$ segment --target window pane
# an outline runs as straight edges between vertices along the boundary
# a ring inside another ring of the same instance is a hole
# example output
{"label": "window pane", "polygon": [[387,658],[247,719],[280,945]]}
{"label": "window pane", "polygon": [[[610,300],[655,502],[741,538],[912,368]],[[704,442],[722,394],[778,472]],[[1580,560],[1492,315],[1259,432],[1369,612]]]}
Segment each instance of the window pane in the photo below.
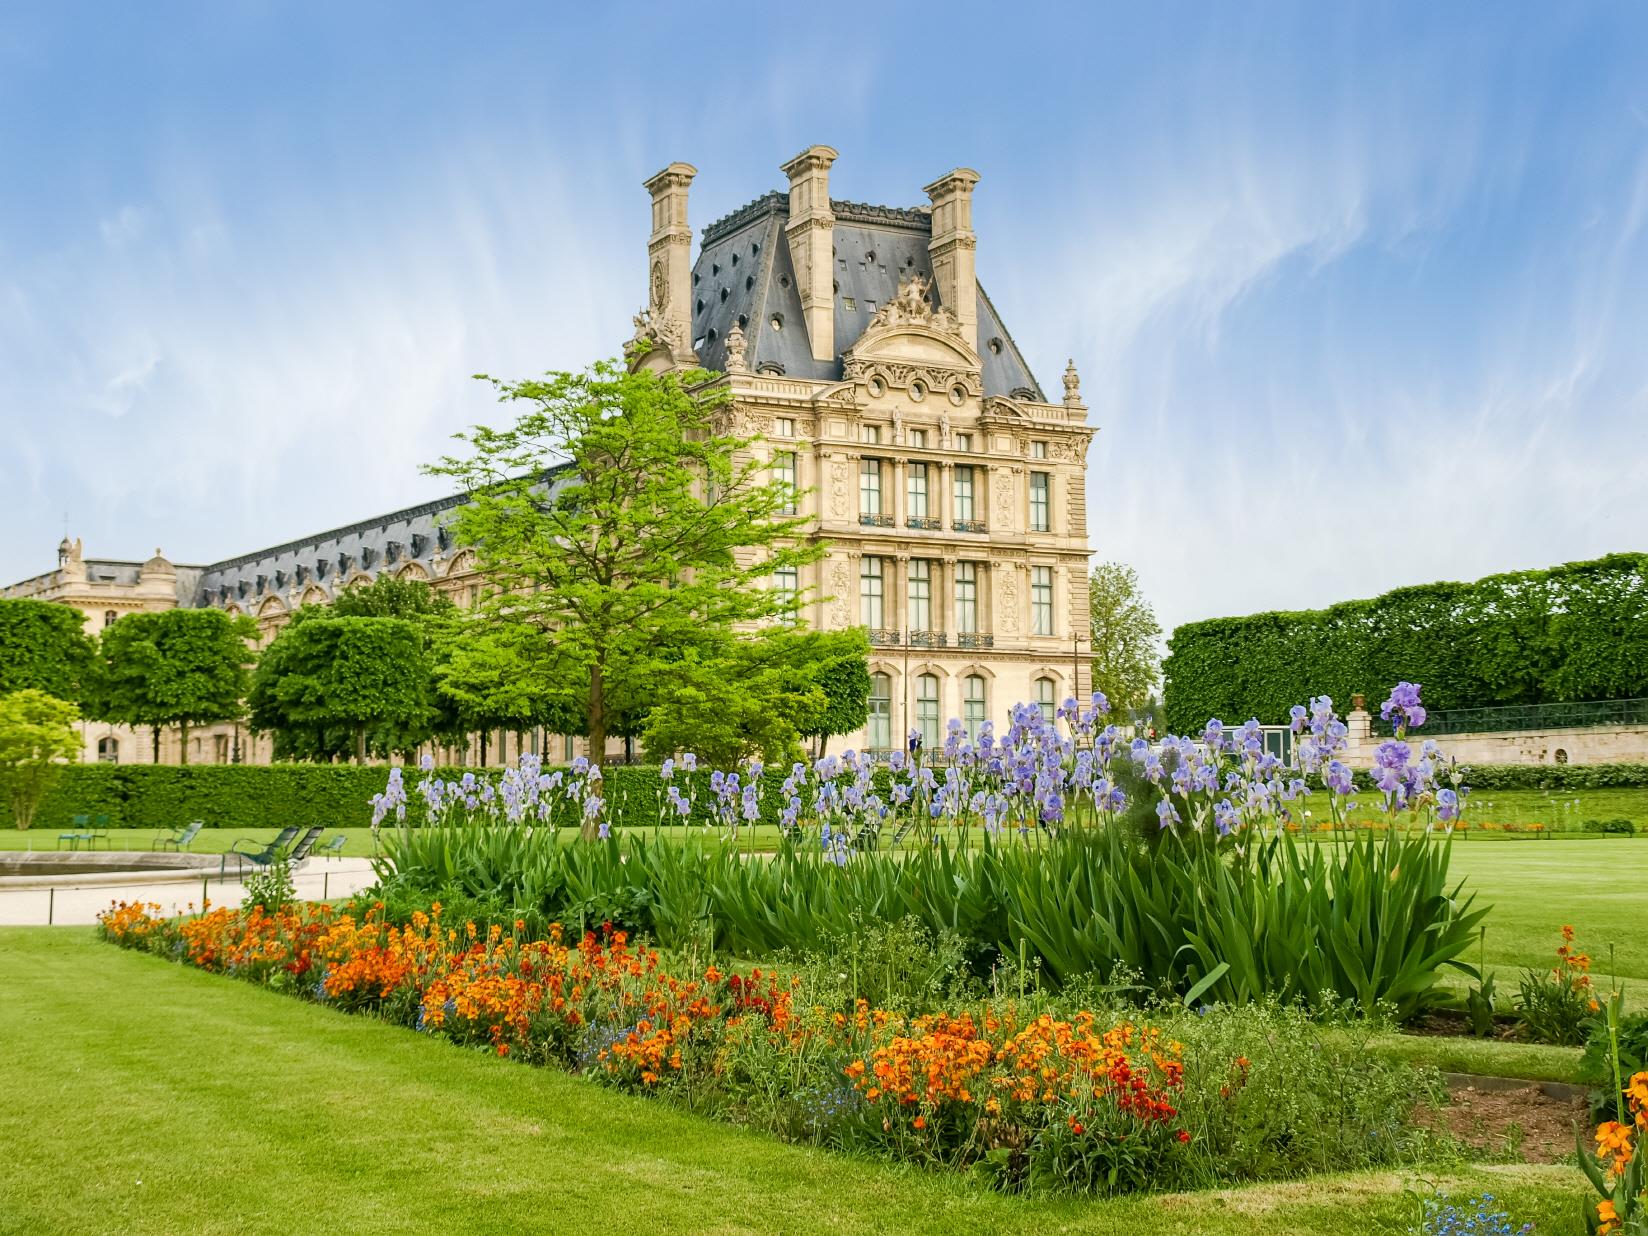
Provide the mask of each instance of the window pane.
{"label": "window pane", "polygon": [[932,586],[931,563],[923,559],[911,559],[909,567],[909,602],[908,623],[910,630],[921,631],[931,630],[932,625],[932,611],[931,606]]}
{"label": "window pane", "polygon": [[1044,472],[1032,472],[1030,478],[1030,531],[1048,531],[1050,526],[1049,474]]}
{"label": "window pane", "polygon": [[775,452],[772,469],[773,481],[788,486],[792,492],[788,500],[782,506],[782,513],[795,514],[796,506],[794,491],[797,486],[796,454],[792,451]]}
{"label": "window pane", "polygon": [[861,574],[861,623],[872,629],[881,629],[884,625],[882,560],[878,557],[867,556],[862,559]]}
{"label": "window pane", "polygon": [[1032,609],[1032,633],[1038,635],[1049,635],[1053,633],[1053,597],[1052,568],[1043,566],[1032,567],[1031,595]]}
{"label": "window pane", "polygon": [[909,464],[908,489],[909,516],[913,518],[926,518],[928,514],[928,467],[926,463],[917,462]]}
{"label": "window pane", "polygon": [[956,567],[956,630],[960,633],[970,634],[977,632],[978,614],[977,594],[978,590],[978,565],[970,562],[957,562]]}
{"label": "window pane", "polygon": [[872,674],[867,725],[867,744],[874,749],[886,749],[892,747],[891,728],[891,680],[887,674]]}
{"label": "window pane", "polygon": [[936,748],[939,743],[939,683],[936,676],[928,674],[918,675],[915,708],[915,727],[920,731],[924,747],[930,750]]}
{"label": "window pane", "polygon": [[986,717],[985,679],[980,675],[970,675],[964,681],[963,720],[968,734],[976,739]]}
{"label": "window pane", "polygon": [[974,520],[973,469],[970,465],[959,465],[954,470],[954,519],[959,520]]}
{"label": "window pane", "polygon": [[877,515],[881,514],[881,464],[879,460],[862,460],[860,471],[861,514]]}
{"label": "window pane", "polygon": [[1041,678],[1036,681],[1037,701],[1039,707],[1045,721],[1050,723],[1054,721],[1056,708],[1055,699],[1056,690],[1054,682],[1048,678]]}

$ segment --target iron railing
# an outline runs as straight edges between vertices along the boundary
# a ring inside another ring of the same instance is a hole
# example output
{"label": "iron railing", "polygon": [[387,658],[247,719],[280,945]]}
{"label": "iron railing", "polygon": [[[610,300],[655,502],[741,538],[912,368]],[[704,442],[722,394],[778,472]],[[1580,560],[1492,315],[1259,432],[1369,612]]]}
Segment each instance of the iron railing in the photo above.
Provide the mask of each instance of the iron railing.
{"label": "iron railing", "polygon": [[913,529],[942,531],[943,525],[941,519],[929,517],[912,517],[906,519],[906,527]]}
{"label": "iron railing", "polygon": [[954,521],[952,527],[955,532],[984,533],[988,531],[987,522],[979,520],[958,520]]}
{"label": "iron railing", "polygon": [[869,629],[868,636],[870,644],[876,646],[896,646],[900,644],[900,632],[896,630],[882,629]]}
{"label": "iron railing", "polygon": [[[1454,734],[1483,733],[1648,724],[1648,698],[1619,700],[1583,701],[1443,710],[1429,713],[1424,725],[1412,733],[1418,737],[1430,737]],[[1373,727],[1376,733],[1389,734],[1392,727],[1375,713]]]}
{"label": "iron railing", "polygon": [[880,514],[862,513],[859,518],[860,526],[892,528],[896,525],[892,515]]}
{"label": "iron railing", "polygon": [[956,639],[958,648],[967,649],[988,649],[993,648],[993,635],[989,633],[958,633]]}
{"label": "iron railing", "polygon": [[943,631],[921,630],[915,630],[908,633],[908,643],[910,647],[931,648],[947,648],[947,636]]}

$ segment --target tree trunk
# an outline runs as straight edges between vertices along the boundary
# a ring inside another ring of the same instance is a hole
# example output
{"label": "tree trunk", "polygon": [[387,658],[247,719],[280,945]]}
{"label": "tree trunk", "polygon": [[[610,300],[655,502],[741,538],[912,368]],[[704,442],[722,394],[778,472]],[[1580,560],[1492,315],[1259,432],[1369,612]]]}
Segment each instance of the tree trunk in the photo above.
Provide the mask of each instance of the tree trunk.
{"label": "tree trunk", "polygon": [[609,723],[604,695],[604,676],[602,667],[598,661],[591,669],[588,709],[588,736],[590,749],[589,758],[592,764],[600,765],[604,763]]}
{"label": "tree trunk", "polygon": [[160,746],[161,734],[160,727],[157,725],[151,727],[152,731],[152,763],[156,764],[160,763]]}
{"label": "tree trunk", "polygon": [[488,731],[483,729],[479,734],[479,765],[483,768],[487,766],[488,752]]}
{"label": "tree trunk", "polygon": [[358,724],[356,728],[355,749],[355,756],[357,764],[365,765],[366,759],[366,728],[364,724]]}
{"label": "tree trunk", "polygon": [[179,727],[180,737],[180,765],[188,765],[188,727],[187,723],[180,723]]}

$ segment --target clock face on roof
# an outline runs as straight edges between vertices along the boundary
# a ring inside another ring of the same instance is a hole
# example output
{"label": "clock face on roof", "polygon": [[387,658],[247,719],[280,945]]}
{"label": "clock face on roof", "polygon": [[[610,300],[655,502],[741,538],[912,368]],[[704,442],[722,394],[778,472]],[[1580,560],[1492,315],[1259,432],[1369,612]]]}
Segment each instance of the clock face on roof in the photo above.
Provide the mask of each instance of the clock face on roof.
{"label": "clock face on roof", "polygon": [[650,285],[651,307],[655,310],[661,310],[666,306],[667,292],[664,273],[661,262],[654,261],[651,272]]}

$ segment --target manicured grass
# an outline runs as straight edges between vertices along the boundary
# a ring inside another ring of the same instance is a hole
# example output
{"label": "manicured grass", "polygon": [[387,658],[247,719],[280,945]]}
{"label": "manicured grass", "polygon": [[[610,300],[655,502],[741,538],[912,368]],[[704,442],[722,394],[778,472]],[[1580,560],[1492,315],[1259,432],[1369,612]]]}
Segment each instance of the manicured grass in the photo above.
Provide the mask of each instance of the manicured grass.
{"label": "manicured grass", "polygon": [[[930,1175],[782,1144],[555,1072],[523,1066],[100,943],[88,929],[0,929],[0,1040],[7,1044],[0,1070],[8,1101],[0,1106],[0,1232],[406,1232],[867,1231],[1276,1233],[1407,1231],[1421,1174],[1367,1173],[1216,1192],[1109,1200],[1004,1198],[954,1176]],[[1423,1174],[1459,1195],[1489,1190],[1521,1221],[1533,1219],[1544,1236],[1581,1233],[1585,1187],[1576,1169],[1467,1168]]]}
{"label": "manicured grass", "polygon": [[[1603,841],[1562,839],[1519,843],[1454,842],[1450,872],[1467,880],[1467,888],[1494,908],[1486,922],[1486,960],[1504,997],[1514,994],[1522,968],[1545,970],[1554,964],[1562,924],[1574,926],[1578,944],[1594,958],[1593,977],[1605,988],[1610,967],[1609,946],[1613,946],[1613,970],[1627,985],[1628,1001],[1639,1006],[1648,998],[1648,839],[1612,838]],[[1476,963],[1474,949],[1466,960]]]}
{"label": "manicured grass", "polygon": [[1582,1049],[1547,1045],[1460,1037],[1383,1034],[1369,1040],[1369,1051],[1382,1058],[1404,1060],[1417,1065],[1426,1065],[1443,1071],[1583,1084],[1579,1066]]}

